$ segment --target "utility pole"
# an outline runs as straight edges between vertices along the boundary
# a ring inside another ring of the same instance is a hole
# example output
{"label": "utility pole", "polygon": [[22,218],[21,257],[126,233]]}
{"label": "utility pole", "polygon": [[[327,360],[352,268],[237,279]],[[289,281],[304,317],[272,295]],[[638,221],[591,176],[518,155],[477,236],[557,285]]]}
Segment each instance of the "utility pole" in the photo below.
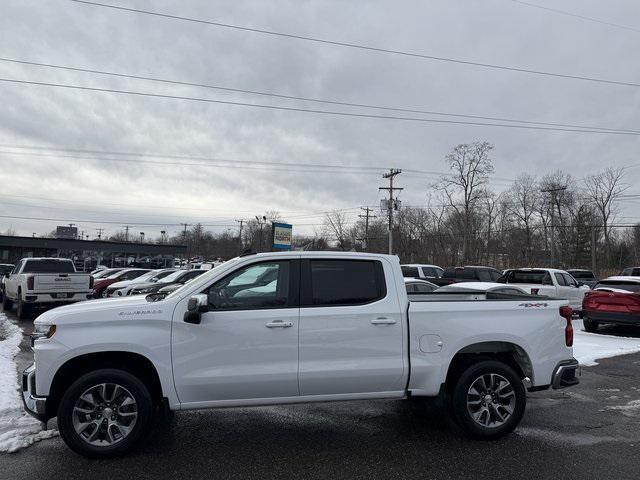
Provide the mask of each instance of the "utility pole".
{"label": "utility pole", "polygon": [[238,219],[234,220],[239,223],[239,233],[238,240],[239,252],[242,253],[242,235],[244,220],[242,219],[236,220]]}
{"label": "utility pole", "polygon": [[262,252],[263,238],[263,227],[266,223],[266,216],[263,215],[262,217],[256,216],[255,217],[260,228],[259,241],[258,252]]}
{"label": "utility pole", "polygon": [[361,207],[361,210],[365,211],[364,215],[361,214],[357,217],[365,219],[365,229],[364,246],[364,250],[367,251],[369,246],[369,218],[377,218],[377,216],[369,214],[374,211],[368,207]]}
{"label": "utility pole", "polygon": [[104,232],[104,228],[96,228],[97,232],[97,236],[98,240],[100,240],[103,232]]}
{"label": "utility pole", "polygon": [[[190,225],[186,223],[181,223],[180,226],[181,224],[184,228],[183,233],[183,241],[184,245],[187,245],[187,227]],[[186,258],[186,253],[185,255],[185,260]]]}
{"label": "utility pole", "polygon": [[393,249],[393,226],[394,196],[394,191],[400,191],[404,188],[398,188],[393,186],[394,177],[403,171],[399,169],[390,169],[389,173],[383,174],[383,178],[389,179],[389,187],[379,187],[379,190],[385,190],[389,192],[388,215],[388,251],[389,255],[392,255]]}
{"label": "utility pole", "polygon": [[125,241],[128,242],[129,238],[129,231],[130,227],[129,225],[125,225],[124,227],[125,231]]}
{"label": "utility pole", "polygon": [[598,279],[597,272],[597,244],[596,227],[592,226],[591,231],[591,269],[594,274]]}
{"label": "utility pole", "polygon": [[557,193],[566,190],[568,186],[564,186],[560,187],[556,187],[541,190],[542,193],[551,193],[551,204],[552,208],[551,213],[551,236],[550,249],[551,267],[555,267],[555,261],[556,263],[555,254],[555,209],[557,201]]}

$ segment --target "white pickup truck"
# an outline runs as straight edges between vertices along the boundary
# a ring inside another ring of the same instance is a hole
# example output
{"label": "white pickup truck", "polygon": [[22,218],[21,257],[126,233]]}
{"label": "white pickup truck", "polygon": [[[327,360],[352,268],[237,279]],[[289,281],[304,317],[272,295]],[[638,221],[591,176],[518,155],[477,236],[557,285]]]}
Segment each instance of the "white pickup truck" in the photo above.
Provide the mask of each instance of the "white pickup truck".
{"label": "white pickup truck", "polygon": [[534,295],[541,295],[552,298],[559,299],[565,299],[569,301],[569,305],[577,312],[581,312],[582,308],[582,303],[586,292],[590,291],[590,287],[586,285],[582,285],[570,274],[563,270],[547,268],[521,268],[508,271],[497,281],[501,283],[512,284],[524,289]]}
{"label": "white pickup truck", "polygon": [[91,298],[93,279],[90,274],[77,273],[72,260],[60,258],[25,258],[18,262],[12,272],[8,273],[4,280],[3,301],[2,305],[4,310],[10,310],[15,302],[17,306],[17,316],[21,319],[26,318],[34,308],[40,308],[67,304]]}
{"label": "white pickup truck", "polygon": [[45,422],[56,415],[60,434],[71,449],[89,457],[106,457],[124,454],[143,437],[157,408],[177,410],[368,399],[398,399],[439,397],[450,403],[457,423],[472,437],[492,440],[516,428],[525,411],[527,389],[561,388],[579,383],[575,375],[578,365],[572,354],[573,330],[568,302],[526,295],[481,295],[456,292],[417,295],[409,302],[398,257],[374,254],[323,252],[287,252],[244,255],[221,264],[169,295],[151,295],[85,302],[48,311],[36,319],[33,336],[34,364],[24,371],[22,385],[25,410]]}

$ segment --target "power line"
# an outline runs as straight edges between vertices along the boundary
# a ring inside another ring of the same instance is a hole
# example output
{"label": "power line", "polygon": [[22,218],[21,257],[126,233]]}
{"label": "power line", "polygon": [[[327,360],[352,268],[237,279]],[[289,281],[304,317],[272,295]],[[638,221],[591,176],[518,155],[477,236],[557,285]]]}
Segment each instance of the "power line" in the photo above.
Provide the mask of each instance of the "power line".
{"label": "power line", "polygon": [[411,108],[376,105],[289,95],[278,93],[244,89],[215,85],[167,79],[155,77],[93,69],[67,66],[8,58],[0,57],[0,61],[26,65],[35,66],[79,72],[155,82],[176,85],[210,89],[230,92],[265,96],[283,99],[342,106],[400,112],[473,119],[549,126],[598,130],[629,132],[640,134],[640,131],[627,129],[602,127],[552,122],[544,122],[482,115],[454,113]]}
{"label": "power line", "polygon": [[[318,164],[295,162],[282,162],[228,159],[185,155],[171,155],[155,153],[121,152],[117,151],[95,150],[34,146],[11,144],[0,144],[0,148],[10,148],[24,150],[29,149],[43,151],[49,150],[56,152],[85,153],[97,155],[127,156],[134,157],[198,160],[216,164],[212,166],[227,168],[242,168],[237,164],[278,166],[290,168],[297,167],[308,169],[312,168],[327,169],[354,170],[347,173],[362,173],[362,171],[369,171],[373,174],[378,175],[389,168],[385,166],[330,164]],[[29,152],[0,152],[0,154],[39,156],[50,156],[64,158],[89,159],[112,161],[120,160],[100,157],[72,156],[33,153]],[[404,169],[405,172],[430,176],[448,176],[452,174],[446,172],[415,169]],[[186,163],[154,162],[163,165],[196,166],[208,166],[203,163],[196,163],[192,164]],[[511,182],[515,179],[499,177],[491,177],[492,180]],[[126,160],[135,162],[135,160]]]}
{"label": "power line", "polygon": [[631,31],[640,32],[640,29],[607,21],[602,20],[592,17],[590,17],[562,10],[544,6],[520,0],[510,0],[511,2],[519,4],[525,6],[547,11],[566,16],[572,17],[591,22],[605,25],[613,27]]}
{"label": "power line", "polygon": [[622,135],[640,136],[640,134],[632,131],[598,130],[592,130],[580,128],[571,128],[551,127],[517,124],[477,122],[453,120],[431,119],[415,117],[370,114],[330,110],[322,110],[264,104],[220,100],[198,97],[184,96],[125,90],[91,87],[67,84],[31,81],[6,78],[0,78],[0,82],[70,89],[95,92],[121,94],[135,96],[199,102],[285,111],[335,116],[412,122],[457,125],[485,126],[494,127],[551,131]]}
{"label": "power line", "polygon": [[614,80],[578,75],[568,74],[496,64],[438,56],[366,45],[319,38],[231,24],[157,12],[83,0],[71,0],[72,2],[132,13],[142,14],[171,19],[256,33],[323,44],[396,55],[442,62],[446,62],[470,66],[544,76],[624,86],[640,87],[639,83]]}

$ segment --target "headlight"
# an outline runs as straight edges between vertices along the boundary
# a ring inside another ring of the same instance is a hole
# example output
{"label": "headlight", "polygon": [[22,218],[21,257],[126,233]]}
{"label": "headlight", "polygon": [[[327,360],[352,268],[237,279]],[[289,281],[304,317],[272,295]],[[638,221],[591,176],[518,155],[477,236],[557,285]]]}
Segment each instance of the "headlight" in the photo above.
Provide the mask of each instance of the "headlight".
{"label": "headlight", "polygon": [[34,341],[38,339],[51,338],[55,334],[56,330],[56,325],[39,324],[35,324],[33,330],[31,334],[31,338],[32,346]]}

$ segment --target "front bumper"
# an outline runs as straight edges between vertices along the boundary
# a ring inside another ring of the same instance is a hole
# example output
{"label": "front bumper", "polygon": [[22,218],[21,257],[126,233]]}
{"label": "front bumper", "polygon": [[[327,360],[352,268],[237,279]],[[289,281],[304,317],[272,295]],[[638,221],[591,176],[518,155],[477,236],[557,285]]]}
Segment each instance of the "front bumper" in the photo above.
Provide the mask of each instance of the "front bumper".
{"label": "front bumper", "polygon": [[551,385],[553,389],[559,389],[574,386],[580,383],[577,375],[579,372],[579,363],[574,357],[573,359],[561,362],[557,365],[553,373]]}
{"label": "front bumper", "polygon": [[24,370],[22,377],[22,397],[25,411],[44,423],[47,421],[46,408],[46,398],[36,396],[35,391],[35,365],[33,364]]}

